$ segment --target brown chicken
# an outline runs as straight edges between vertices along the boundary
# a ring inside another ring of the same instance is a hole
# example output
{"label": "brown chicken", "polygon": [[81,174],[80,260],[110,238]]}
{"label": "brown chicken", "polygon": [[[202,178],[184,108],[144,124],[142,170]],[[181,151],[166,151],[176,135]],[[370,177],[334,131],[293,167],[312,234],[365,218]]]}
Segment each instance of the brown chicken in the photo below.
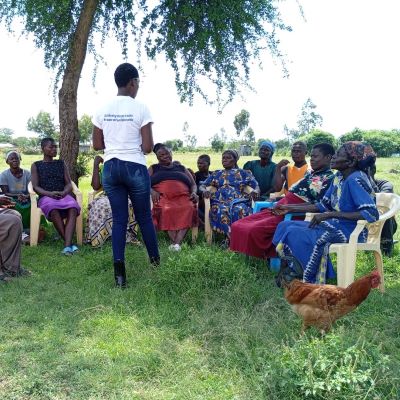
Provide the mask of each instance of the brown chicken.
{"label": "brown chicken", "polygon": [[377,288],[381,281],[378,270],[374,270],[373,272],[357,280],[346,288],[343,288],[332,285],[323,285],[304,283],[298,280],[294,280],[285,286],[285,298],[292,306],[293,311],[303,319],[302,333],[309,327],[314,326],[319,329],[324,333],[329,331],[333,323],[338,319],[353,310],[366,299],[370,292],[371,288]]}

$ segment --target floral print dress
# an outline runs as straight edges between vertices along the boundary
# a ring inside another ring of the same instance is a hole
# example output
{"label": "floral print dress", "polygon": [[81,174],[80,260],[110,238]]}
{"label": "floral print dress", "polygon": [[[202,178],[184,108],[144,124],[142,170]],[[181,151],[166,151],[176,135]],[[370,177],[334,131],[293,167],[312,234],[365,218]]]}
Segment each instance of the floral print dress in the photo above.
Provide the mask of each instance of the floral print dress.
{"label": "floral print dress", "polygon": [[238,168],[234,168],[229,170],[222,170],[214,171],[202,184],[206,186],[212,186],[216,188],[215,192],[211,194],[210,203],[210,222],[211,226],[214,231],[228,235],[230,231],[230,225],[234,222],[252,213],[251,198],[245,191],[245,187],[249,186],[253,189],[259,188],[257,182],[251,172]]}

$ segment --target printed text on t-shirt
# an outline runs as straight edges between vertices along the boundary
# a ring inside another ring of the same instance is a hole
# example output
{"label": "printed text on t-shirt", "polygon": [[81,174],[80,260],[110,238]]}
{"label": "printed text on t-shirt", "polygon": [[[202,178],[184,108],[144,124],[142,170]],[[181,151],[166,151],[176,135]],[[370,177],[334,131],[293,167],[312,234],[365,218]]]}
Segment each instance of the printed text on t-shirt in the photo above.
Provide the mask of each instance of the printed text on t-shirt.
{"label": "printed text on t-shirt", "polygon": [[129,121],[133,121],[133,114],[105,114],[104,117],[104,121],[119,122]]}

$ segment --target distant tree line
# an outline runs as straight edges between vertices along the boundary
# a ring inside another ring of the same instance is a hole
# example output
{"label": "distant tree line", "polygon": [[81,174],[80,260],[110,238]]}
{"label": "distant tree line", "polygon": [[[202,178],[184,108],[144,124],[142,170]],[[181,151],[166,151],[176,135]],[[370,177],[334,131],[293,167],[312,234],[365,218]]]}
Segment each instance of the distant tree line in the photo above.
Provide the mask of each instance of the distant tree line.
{"label": "distant tree line", "polygon": [[[290,129],[285,125],[283,129],[286,138],[274,141],[276,148],[276,154],[286,154],[290,153],[291,144],[298,139],[306,142],[309,152],[316,143],[327,142],[336,147],[345,142],[351,140],[365,141],[370,143],[379,157],[388,157],[395,153],[400,153],[400,129],[394,129],[389,131],[381,130],[362,130],[357,128],[337,138],[333,134],[319,129],[322,124],[323,118],[317,113],[315,104],[308,98],[301,108],[296,129]],[[6,128],[0,128],[0,143],[10,143],[16,146],[25,154],[35,154],[40,152],[39,144],[41,139],[45,137],[50,137],[59,140],[59,128],[50,113],[41,110],[36,117],[31,117],[27,122],[27,130],[36,133],[35,137],[14,137],[13,129]],[[213,151],[220,152],[226,148],[238,148],[243,144],[251,146],[255,155],[262,140],[272,140],[268,138],[263,138],[256,141],[253,129],[249,127],[250,113],[246,110],[241,110],[235,117],[233,123],[236,134],[229,141],[224,127],[210,138],[209,145]],[[190,132],[189,123],[185,122],[183,126],[183,134],[184,140],[178,139],[171,139],[164,142],[174,151],[197,151],[197,136]],[[80,139],[80,143],[90,143],[92,130],[92,123],[89,115],[84,114],[79,120],[78,124]],[[78,170],[80,166],[81,160],[78,160]]]}
{"label": "distant tree line", "polygon": [[[50,113],[41,110],[36,117],[30,117],[27,122],[26,129],[31,132],[37,135],[33,137],[18,136],[14,138],[15,133],[12,129],[6,128],[0,128],[0,143],[9,143],[19,148],[24,154],[35,154],[40,153],[39,145],[42,138],[50,137],[58,141],[60,135],[59,130],[59,126],[55,123],[54,118]],[[80,137],[80,143],[87,143],[91,141],[92,127],[92,123],[89,115],[84,114],[78,121],[78,126]]]}

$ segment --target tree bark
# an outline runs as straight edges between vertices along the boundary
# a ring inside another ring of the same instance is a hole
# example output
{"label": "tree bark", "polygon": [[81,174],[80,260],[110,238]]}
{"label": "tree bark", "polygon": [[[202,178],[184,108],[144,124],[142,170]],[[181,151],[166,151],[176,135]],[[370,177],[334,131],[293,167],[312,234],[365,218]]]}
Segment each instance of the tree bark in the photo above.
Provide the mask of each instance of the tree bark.
{"label": "tree bark", "polygon": [[58,93],[59,99],[60,146],[60,158],[64,160],[68,168],[73,181],[78,185],[78,179],[76,171],[76,165],[79,149],[79,137],[77,111],[77,95],[80,76],[85,60],[89,36],[98,4],[99,0],[84,0],[82,10],[73,37],[66,66],[63,77],[62,86]]}

